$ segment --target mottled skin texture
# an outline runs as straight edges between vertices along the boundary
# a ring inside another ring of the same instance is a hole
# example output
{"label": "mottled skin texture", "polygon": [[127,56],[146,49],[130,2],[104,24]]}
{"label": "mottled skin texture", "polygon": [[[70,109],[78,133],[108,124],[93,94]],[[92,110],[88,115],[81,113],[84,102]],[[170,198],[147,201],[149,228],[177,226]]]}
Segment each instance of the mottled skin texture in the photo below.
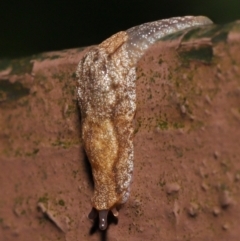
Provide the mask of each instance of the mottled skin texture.
{"label": "mottled skin texture", "polygon": [[100,224],[99,225],[100,229],[106,229],[108,210],[112,210],[115,215],[117,215],[114,209],[118,205],[126,202],[129,196],[133,169],[133,120],[136,109],[136,74],[135,65],[146,49],[160,38],[177,31],[194,26],[209,24],[212,21],[205,17],[193,17],[187,16],[161,20],[137,26],[126,31],[117,33],[89,51],[81,60],[77,68],[78,84],[77,89],[82,121],[82,137],[85,150],[92,167],[92,171],[94,180],[94,194],[92,200],[92,210],[89,217],[93,219],[99,211]]}
{"label": "mottled skin texture", "polygon": [[135,79],[135,74],[134,67],[131,63],[125,49],[122,45],[127,40],[127,36],[125,32],[120,32],[98,46],[91,49],[85,57],[80,61],[78,74],[79,79],[85,81],[79,81],[78,91],[79,101],[81,107],[82,121],[82,136],[85,149],[92,167],[92,171],[94,179],[94,195],[92,199],[92,206],[97,210],[108,210],[113,208],[117,205],[125,202],[129,195],[129,191],[133,168],[133,131],[132,120],[134,116],[136,107],[136,99],[135,86],[132,80]]}

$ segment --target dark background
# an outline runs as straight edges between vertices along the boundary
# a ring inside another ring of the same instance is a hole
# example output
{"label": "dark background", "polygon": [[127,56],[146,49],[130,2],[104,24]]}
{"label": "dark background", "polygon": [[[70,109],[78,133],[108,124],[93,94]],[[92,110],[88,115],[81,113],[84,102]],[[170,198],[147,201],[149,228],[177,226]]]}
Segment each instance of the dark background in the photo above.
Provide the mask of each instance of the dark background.
{"label": "dark background", "polygon": [[47,1],[21,0],[16,1],[8,0],[0,0],[0,58],[9,57],[11,58],[46,51],[59,50],[68,48],[72,48],[96,44],[117,32],[145,22],[176,16],[191,15],[205,15],[209,17],[216,23],[220,24],[229,22],[240,19],[240,0],[117,0],[81,0],[75,1],[67,0],[63,1],[51,0]]}

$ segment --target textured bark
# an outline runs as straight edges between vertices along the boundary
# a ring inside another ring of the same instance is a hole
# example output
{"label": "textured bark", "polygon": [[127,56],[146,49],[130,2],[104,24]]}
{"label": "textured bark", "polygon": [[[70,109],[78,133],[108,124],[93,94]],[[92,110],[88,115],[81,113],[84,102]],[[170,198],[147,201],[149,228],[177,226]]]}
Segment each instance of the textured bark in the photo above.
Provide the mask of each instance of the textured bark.
{"label": "textured bark", "polygon": [[79,110],[77,106],[75,87],[76,81],[75,72],[78,62],[88,49],[76,49],[42,54],[21,59],[0,61],[0,229],[0,240],[100,240],[152,240],[238,240],[240,233],[239,229],[240,211],[240,145],[240,21],[223,26],[211,26],[184,31],[164,38],[149,49],[137,65],[137,112],[135,118],[135,131],[134,146],[135,150],[134,177],[130,199],[120,211],[118,225],[113,218],[107,232],[99,232],[96,224],[92,224],[87,218],[93,187],[90,168],[81,144]]}

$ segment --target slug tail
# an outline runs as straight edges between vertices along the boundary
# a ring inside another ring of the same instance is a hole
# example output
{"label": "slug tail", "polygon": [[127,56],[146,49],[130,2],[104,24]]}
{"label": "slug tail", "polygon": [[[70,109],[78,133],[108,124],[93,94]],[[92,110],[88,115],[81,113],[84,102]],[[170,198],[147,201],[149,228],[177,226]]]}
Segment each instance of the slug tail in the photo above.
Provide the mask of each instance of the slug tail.
{"label": "slug tail", "polygon": [[100,230],[104,230],[106,229],[108,225],[107,221],[108,215],[109,210],[108,209],[104,210],[99,210],[99,211],[94,208],[93,207],[88,216],[89,219],[93,220],[99,216],[99,228]]}
{"label": "slug tail", "polygon": [[107,223],[107,219],[109,210],[100,210],[99,213],[99,227],[101,230],[105,230],[106,229],[108,224]]}
{"label": "slug tail", "polygon": [[[94,220],[99,216],[99,226],[100,230],[105,230],[107,228],[108,224],[107,220],[109,211],[108,209],[103,210],[99,210],[99,212],[97,209],[93,208],[92,209],[89,214],[88,217],[89,219]],[[113,216],[117,218],[119,213],[116,207],[113,207],[111,210],[111,211],[113,215]]]}

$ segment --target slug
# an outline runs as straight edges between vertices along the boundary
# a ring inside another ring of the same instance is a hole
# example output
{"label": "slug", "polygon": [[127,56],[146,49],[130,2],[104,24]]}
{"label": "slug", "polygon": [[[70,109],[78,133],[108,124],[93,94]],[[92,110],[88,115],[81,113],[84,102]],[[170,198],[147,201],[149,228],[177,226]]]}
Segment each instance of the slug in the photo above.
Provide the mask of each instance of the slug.
{"label": "slug", "polygon": [[125,203],[129,197],[133,170],[134,149],[133,144],[133,120],[136,109],[136,64],[147,48],[161,38],[167,35],[190,27],[210,24],[213,22],[206,17],[202,16],[195,17],[191,16],[184,17],[176,17],[143,24],[115,34],[97,46],[91,48],[80,61],[78,65],[76,74],[78,79],[77,88],[77,95],[81,113],[81,120],[83,145],[91,165],[94,182],[94,193],[91,200],[92,206],[92,210],[88,217],[93,220],[99,214],[99,228],[104,231],[107,227],[107,217],[110,209],[116,217],[118,214],[117,209],[119,205]]}

